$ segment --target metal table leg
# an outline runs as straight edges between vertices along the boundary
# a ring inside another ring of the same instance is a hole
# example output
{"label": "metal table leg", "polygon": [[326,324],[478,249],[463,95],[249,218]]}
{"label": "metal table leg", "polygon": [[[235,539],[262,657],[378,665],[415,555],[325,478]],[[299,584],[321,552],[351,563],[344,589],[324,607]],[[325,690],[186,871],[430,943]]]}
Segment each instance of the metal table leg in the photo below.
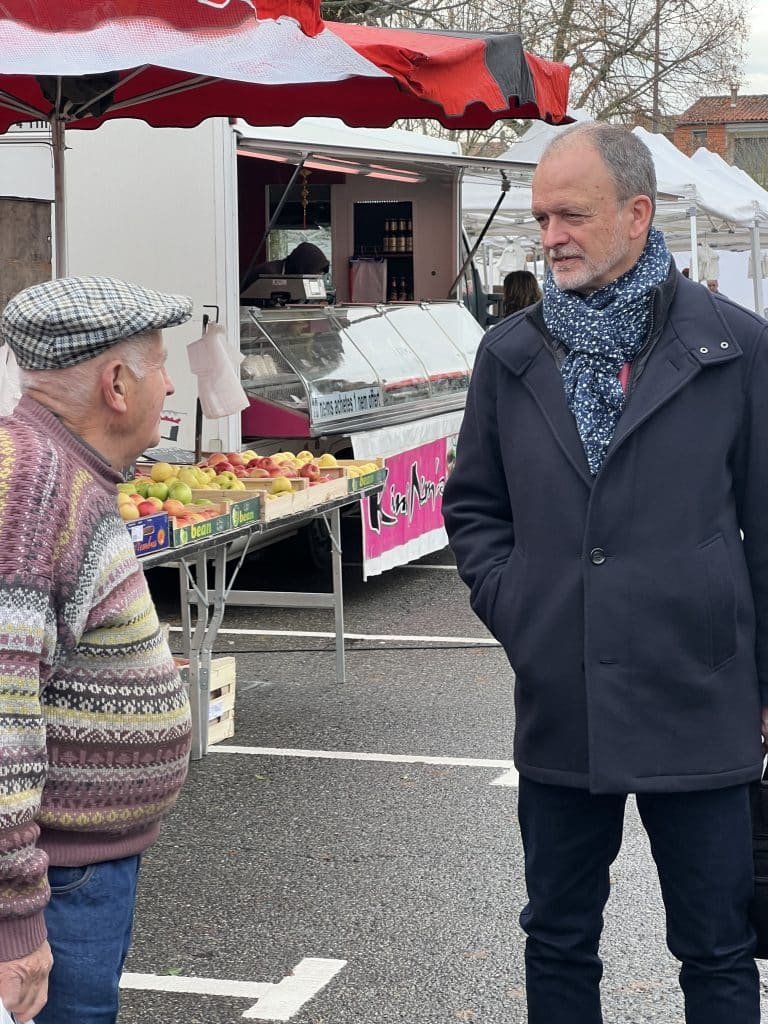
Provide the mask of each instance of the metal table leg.
{"label": "metal table leg", "polygon": [[340,523],[340,507],[319,514],[330,537],[333,587],[332,593],[267,591],[259,590],[229,590],[226,595],[227,604],[234,607],[309,608],[327,608],[333,610],[335,625],[336,679],[337,683],[344,683],[346,678],[345,665],[341,532]]}

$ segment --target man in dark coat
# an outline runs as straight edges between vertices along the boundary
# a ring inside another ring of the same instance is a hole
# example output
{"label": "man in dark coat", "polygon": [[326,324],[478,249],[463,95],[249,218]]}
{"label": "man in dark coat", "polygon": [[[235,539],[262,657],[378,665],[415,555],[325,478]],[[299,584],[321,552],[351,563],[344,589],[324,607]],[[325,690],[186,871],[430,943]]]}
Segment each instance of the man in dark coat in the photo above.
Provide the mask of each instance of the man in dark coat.
{"label": "man in dark coat", "polygon": [[652,227],[656,186],[651,154],[634,134],[607,124],[585,124],[564,131],[546,151],[533,178],[533,206],[548,263],[543,301],[491,329],[478,353],[453,471],[442,504],[450,541],[474,611],[501,642],[515,672],[515,760],[520,774],[519,817],[524,846],[528,903],[523,911],[529,1024],[600,1024],[598,949],[611,864],[619,851],[626,795],[634,793],[657,867],[666,910],[668,945],[680,962],[687,1024],[757,1024],[760,1018],[758,978],[748,909],[753,885],[748,784],[760,776],[768,713],[768,338],[766,321],[677,273],[661,234]]}

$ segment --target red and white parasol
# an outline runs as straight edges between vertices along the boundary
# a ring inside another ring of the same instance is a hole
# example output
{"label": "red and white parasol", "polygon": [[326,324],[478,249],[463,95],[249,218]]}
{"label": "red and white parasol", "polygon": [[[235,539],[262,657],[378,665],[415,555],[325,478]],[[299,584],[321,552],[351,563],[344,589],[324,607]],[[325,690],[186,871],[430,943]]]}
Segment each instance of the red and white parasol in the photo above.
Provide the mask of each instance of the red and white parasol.
{"label": "red and white parasol", "polygon": [[432,118],[452,128],[483,128],[502,118],[535,118],[557,123],[566,119],[569,68],[525,53],[519,35],[416,32],[325,22],[319,16],[319,0],[77,0],[3,0],[0,17],[0,133],[19,122],[44,120],[52,124],[56,188],[57,270],[63,273],[64,205],[63,127],[94,128],[110,118],[137,117],[156,127],[191,127],[212,116],[239,117],[254,125],[291,125],[304,116],[335,116],[354,126],[384,127],[403,117]]}

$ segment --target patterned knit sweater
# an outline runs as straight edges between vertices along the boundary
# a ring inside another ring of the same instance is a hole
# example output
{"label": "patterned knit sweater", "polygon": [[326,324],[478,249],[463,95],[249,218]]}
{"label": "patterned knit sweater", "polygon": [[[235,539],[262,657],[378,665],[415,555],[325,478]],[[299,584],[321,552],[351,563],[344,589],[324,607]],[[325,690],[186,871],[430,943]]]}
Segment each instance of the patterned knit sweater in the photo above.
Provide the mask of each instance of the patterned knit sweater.
{"label": "patterned knit sweater", "polygon": [[115,485],[121,477],[33,399],[24,396],[12,417],[0,419],[0,961],[13,960],[37,948],[46,938],[43,909],[48,899],[47,865],[78,866],[140,853],[156,838],[161,817],[174,805],[186,774],[190,740],[189,706],[128,534],[117,512]]}

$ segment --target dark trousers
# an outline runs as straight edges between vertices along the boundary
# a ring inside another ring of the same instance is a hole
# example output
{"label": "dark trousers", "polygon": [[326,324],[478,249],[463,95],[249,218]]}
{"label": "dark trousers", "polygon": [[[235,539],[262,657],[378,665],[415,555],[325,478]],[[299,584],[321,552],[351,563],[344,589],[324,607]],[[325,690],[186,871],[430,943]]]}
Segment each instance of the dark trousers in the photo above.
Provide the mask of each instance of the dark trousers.
{"label": "dark trousers", "polygon": [[[748,786],[737,786],[715,791],[669,794],[638,794],[637,803],[658,871],[667,922],[667,944],[681,964],[680,984],[684,994],[686,1024],[760,1024],[759,977],[752,955],[756,944],[748,918],[748,905],[754,888]],[[579,789],[544,785],[520,778],[519,817],[525,853],[525,868],[529,902],[519,918],[527,937],[525,956],[529,1024],[602,1024],[599,989],[603,966],[598,954],[604,907],[610,893],[609,869],[621,846],[625,799],[624,795],[596,796]]]}

